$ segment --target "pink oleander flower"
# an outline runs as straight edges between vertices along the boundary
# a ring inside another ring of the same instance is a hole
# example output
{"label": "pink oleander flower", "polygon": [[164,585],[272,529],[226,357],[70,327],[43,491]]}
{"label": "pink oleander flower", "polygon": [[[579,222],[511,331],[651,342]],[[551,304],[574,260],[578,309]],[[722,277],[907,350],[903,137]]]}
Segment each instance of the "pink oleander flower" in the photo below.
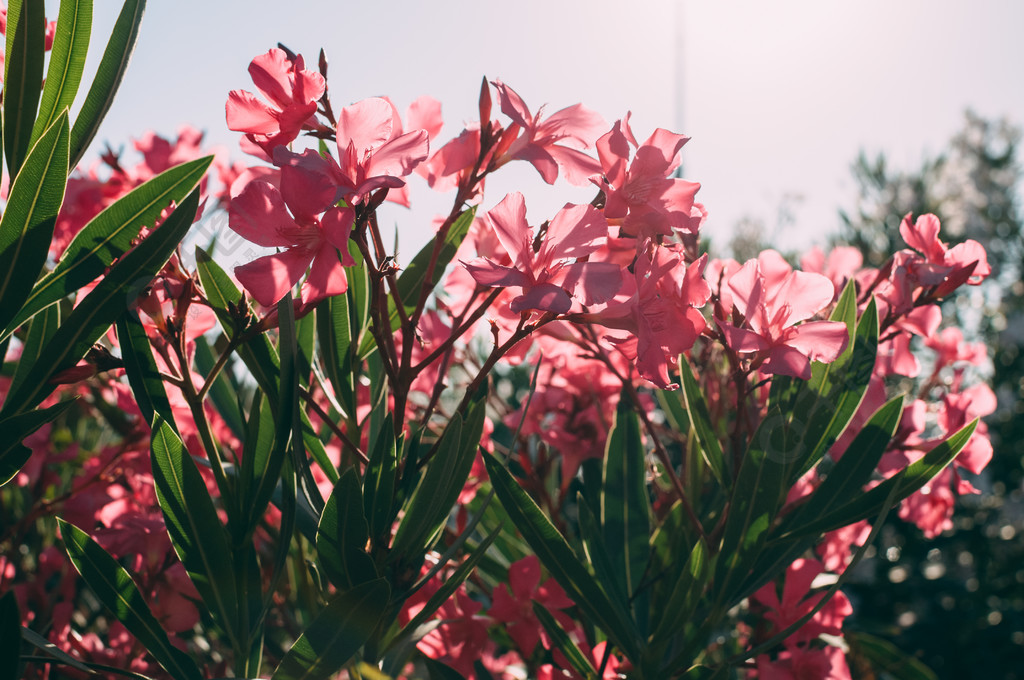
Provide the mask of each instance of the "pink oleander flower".
{"label": "pink oleander flower", "polygon": [[816,321],[795,325],[812,317],[832,303],[835,291],[832,283],[826,276],[793,270],[775,285],[769,285],[757,259],[746,262],[728,281],[734,307],[739,313],[743,328],[723,319],[716,318],[728,346],[736,352],[755,355],[754,362],[765,373],[787,375],[809,380],[811,373],[810,361],[832,362],[843,352],[849,340],[847,327],[842,322]]}
{"label": "pink oleander flower", "polygon": [[[412,131],[422,130],[427,133],[428,142],[434,140],[440,132],[443,126],[443,122],[441,114],[441,102],[429,96],[421,96],[411,103],[406,112],[407,127]],[[410,208],[408,184],[389,191],[387,200]],[[383,97],[392,106],[392,138],[398,138],[404,134],[402,120],[397,109],[388,97]],[[419,170],[425,163],[420,162],[414,170]]]}
{"label": "pink oleander flower", "polygon": [[663,389],[676,389],[669,381],[668,367],[675,365],[680,354],[690,349],[707,324],[700,310],[710,297],[711,290],[702,275],[707,262],[706,255],[687,266],[682,253],[669,246],[650,247],[649,242],[643,253],[637,256],[632,276],[627,276],[621,294],[603,310],[587,317],[608,328],[629,331],[626,338],[611,336],[607,338],[630,359],[635,359],[638,375]]}
{"label": "pink oleander flower", "polygon": [[343,200],[350,205],[362,203],[369,194],[379,189],[405,187],[405,181],[401,178],[408,175],[427,157],[429,148],[429,134],[427,130],[402,131],[400,123],[397,127],[392,103],[383,98],[368,98],[339,111],[336,132],[337,146],[339,157],[323,156],[311,149],[295,154],[282,147],[275,150],[273,163],[281,167],[291,167],[301,172],[307,191],[325,205]]}
{"label": "pink oleander flower", "polygon": [[[779,632],[800,619],[817,605],[825,593],[809,594],[815,577],[824,572],[823,565],[816,560],[799,558],[787,568],[780,598],[775,583],[766,584],[751,596],[752,602],[762,609],[762,615],[769,628],[769,635]],[[841,635],[843,620],[852,613],[852,605],[840,590],[809,621],[786,638],[785,645],[790,648],[817,638],[820,634]]]}
{"label": "pink oleander flower", "polygon": [[304,69],[304,61],[301,55],[292,62],[283,50],[274,48],[252,60],[249,72],[257,89],[269,103],[265,103],[247,90],[233,90],[229,94],[225,109],[228,129],[245,133],[250,145],[247,151],[268,160],[275,147],[288,144],[296,138],[303,126],[315,116],[318,101],[325,93],[326,83],[321,74]]}
{"label": "pink oleander flower", "polygon": [[522,293],[511,301],[510,309],[516,313],[533,310],[564,314],[572,308],[574,300],[586,305],[600,304],[610,299],[622,285],[621,270],[617,264],[585,261],[587,257],[607,242],[608,226],[600,212],[591,206],[567,204],[551,221],[538,251],[533,250],[534,232],[527,222],[523,195],[517,192],[508,195],[486,216],[501,244],[513,260],[510,267],[483,257],[462,263],[479,285],[491,287],[513,287],[522,289]]}
{"label": "pink oleander flower", "polygon": [[229,210],[229,226],[246,239],[260,246],[285,249],[235,268],[235,273],[239,281],[261,305],[270,306],[275,304],[311,269],[301,293],[303,303],[308,304],[323,298],[344,293],[347,289],[347,281],[343,267],[355,264],[348,251],[348,242],[354,219],[354,211],[349,207],[339,208],[323,202],[315,192],[309,191],[299,171],[286,166],[281,172],[281,189],[263,180],[252,181],[232,200]]}
{"label": "pink oleander flower", "polygon": [[502,584],[494,589],[489,615],[502,624],[523,655],[529,658],[537,645],[546,635],[535,615],[531,604],[534,600],[545,606],[568,632],[575,628],[573,621],[560,610],[570,607],[574,604],[552,578],[541,584],[541,567],[539,559],[534,555],[529,555],[509,566],[508,584]]}
{"label": "pink oleander flower", "polygon": [[553,184],[560,169],[570,183],[581,186],[587,183],[590,177],[602,171],[596,160],[578,150],[589,148],[597,137],[607,126],[602,116],[580,104],[564,108],[542,120],[543,106],[534,115],[519,95],[500,80],[495,80],[491,82],[497,91],[500,107],[503,113],[511,119],[514,125],[505,131],[507,135],[523,130],[497,159],[499,166],[511,160],[524,160],[530,162],[548,184]]}
{"label": "pink oleander flower", "polygon": [[949,249],[939,238],[940,222],[934,214],[921,215],[915,222],[911,223],[911,214],[907,213],[899,227],[901,235],[909,246],[923,255],[923,261],[916,259],[908,267],[912,277],[920,284],[929,286],[938,285],[960,272],[966,272],[967,268],[973,267],[967,282],[971,285],[977,285],[991,273],[984,248],[976,241],[970,239]]}
{"label": "pink oleander flower", "polygon": [[[652,238],[656,235],[671,235],[673,229],[694,233],[699,226],[702,208],[698,208],[696,219],[693,213],[695,195],[701,186],[697,183],[669,177],[679,165],[679,151],[690,138],[658,128],[642,145],[637,143],[629,124],[630,113],[623,120],[616,122],[612,130],[600,138],[596,145],[601,164],[602,178],[591,178],[593,182],[603,190],[606,196],[605,213],[609,220],[621,219],[624,232],[643,238]],[[636,150],[632,162],[628,164],[631,146]]]}

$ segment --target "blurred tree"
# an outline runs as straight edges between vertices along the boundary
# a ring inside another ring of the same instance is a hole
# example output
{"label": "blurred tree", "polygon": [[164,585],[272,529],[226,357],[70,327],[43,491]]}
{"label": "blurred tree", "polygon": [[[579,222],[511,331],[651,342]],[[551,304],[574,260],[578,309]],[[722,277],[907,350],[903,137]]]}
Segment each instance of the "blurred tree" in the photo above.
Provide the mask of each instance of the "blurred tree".
{"label": "blurred tree", "polygon": [[[916,171],[891,169],[883,153],[872,159],[862,153],[852,167],[859,191],[853,210],[840,212],[843,225],[839,240],[862,249],[866,262],[879,267],[885,254],[905,247],[898,228],[904,214],[934,213],[941,219],[943,241],[977,240],[986,248],[993,273],[986,282],[945,303],[944,318],[960,325],[969,339],[986,341],[993,364],[991,383],[998,396],[999,410],[988,419],[995,456],[983,475],[973,481],[983,494],[959,499],[954,529],[933,540],[925,540],[916,527],[894,520],[884,532],[875,557],[864,562],[846,591],[855,599],[856,624],[868,632],[893,636],[906,653],[918,654],[942,678],[1024,679],[1024,504],[1024,282],[1024,227],[1020,207],[1020,130],[1005,120],[990,121],[967,111],[964,125],[940,157],[926,159]],[[881,677],[905,677],[896,672]]]}

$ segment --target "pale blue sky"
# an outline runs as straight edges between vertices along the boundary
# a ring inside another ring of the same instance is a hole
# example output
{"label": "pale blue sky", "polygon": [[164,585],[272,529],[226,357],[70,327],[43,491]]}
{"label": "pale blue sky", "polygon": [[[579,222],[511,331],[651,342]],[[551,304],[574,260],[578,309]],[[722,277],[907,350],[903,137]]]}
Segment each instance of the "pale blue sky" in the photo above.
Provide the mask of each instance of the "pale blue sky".
{"label": "pale blue sky", "polygon": [[[534,108],[547,101],[549,112],[580,101],[603,114],[610,123],[630,109],[638,137],[660,126],[692,136],[683,156],[687,178],[703,183],[699,196],[711,213],[706,233],[723,243],[735,222],[748,213],[772,222],[785,195],[800,195],[795,225],[779,235],[779,245],[790,247],[821,240],[838,222],[836,207],[851,204],[855,190],[847,168],[860,149],[886,151],[897,165],[912,167],[927,153],[936,153],[960,125],[964,108],[1024,123],[1024,93],[1018,71],[1024,62],[1023,4],[1007,0],[966,3],[941,0],[830,2],[819,0],[708,2],[641,0],[626,3],[610,0],[520,0],[514,3],[456,0],[383,3],[293,0],[289,2],[212,0],[208,2],[150,0],[137,53],[100,138],[116,146],[150,128],[169,136],[184,122],[205,129],[209,142],[235,148],[237,136],[224,128],[224,103],[228,90],[252,88],[246,69],[251,58],[281,41],[314,63],[318,49],[325,46],[331,65],[330,83],[336,108],[370,95],[389,94],[401,108],[423,93],[443,101],[447,139],[474,115],[481,76],[502,77]],[[523,188],[533,222],[550,216],[565,200],[589,200],[594,191],[544,186],[528,166],[505,182],[490,182],[484,207],[495,205],[508,190]],[[426,187],[413,186],[418,210],[392,212],[408,254],[426,238],[430,216],[445,204],[426,198]],[[121,3],[98,0],[92,58],[97,59]]]}

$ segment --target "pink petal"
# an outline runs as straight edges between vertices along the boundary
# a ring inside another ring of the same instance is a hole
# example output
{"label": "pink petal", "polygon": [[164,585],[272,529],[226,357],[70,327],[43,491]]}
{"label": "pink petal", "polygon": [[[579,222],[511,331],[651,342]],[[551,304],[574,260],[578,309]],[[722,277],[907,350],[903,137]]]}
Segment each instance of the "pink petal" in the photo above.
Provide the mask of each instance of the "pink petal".
{"label": "pink petal", "polygon": [[908,213],[901,222],[900,229],[901,235],[909,246],[925,255],[926,259],[932,263],[942,263],[946,249],[939,239],[940,224],[938,218],[932,214],[921,215],[914,224],[909,223],[912,215]]}
{"label": "pink petal", "polygon": [[513,159],[524,160],[532,164],[546,183],[553,184],[558,174],[558,164],[554,157],[550,154],[547,148],[534,144],[529,144],[524,147],[512,155]]}
{"label": "pink petal", "polygon": [[613,298],[622,286],[622,269],[616,263],[594,262],[579,262],[564,267],[559,273],[557,282],[562,288],[573,290],[573,297],[580,299],[587,305],[601,304]]}
{"label": "pink petal", "polygon": [[621,188],[624,183],[628,160],[630,153],[630,147],[627,139],[621,128],[622,122],[617,120],[611,130],[596,141],[596,147],[604,176],[611,185]]}
{"label": "pink petal", "polygon": [[489,287],[507,287],[512,286],[525,287],[530,285],[532,281],[528,276],[519,270],[510,267],[499,265],[483,257],[480,257],[468,262],[461,262],[477,284]]}
{"label": "pink petal", "polygon": [[391,138],[393,127],[391,106],[385,99],[376,97],[363,100],[342,109],[339,113],[336,132],[339,151],[343,152],[350,144],[354,147],[360,160],[365,153],[379,148]]}
{"label": "pink petal", "polygon": [[849,341],[849,331],[844,323],[835,321],[816,321],[803,324],[788,330],[784,340],[785,344],[795,348],[810,359],[827,363],[835,360],[845,349]]}
{"label": "pink petal", "polygon": [[752,316],[751,312],[763,304],[763,279],[756,259],[751,259],[742,265],[728,280],[727,287],[733,297],[733,304],[748,321]]}
{"label": "pink petal", "polygon": [[515,266],[520,269],[530,270],[533,257],[531,248],[532,234],[526,218],[525,200],[522,194],[517,191],[509,194],[497,205],[487,213],[488,220],[494,229],[495,234],[501,244],[509,254]]}
{"label": "pink petal", "polygon": [[678,164],[677,157],[682,146],[690,139],[686,136],[677,134],[658,128],[637,150],[629,171],[631,175],[636,176],[656,177],[665,178],[673,171]]}
{"label": "pink petal", "polygon": [[342,253],[342,264],[353,267],[356,263],[349,252],[349,241],[355,217],[354,209],[347,208],[332,208],[326,212],[320,220],[320,225],[325,241]]}
{"label": "pink petal", "polygon": [[292,68],[292,63],[282,49],[272,48],[267,52],[254,58],[249,66],[248,70],[254,84],[267,99],[276,104],[281,110],[292,102],[292,87],[287,75]]}
{"label": "pink petal", "polygon": [[403,177],[410,174],[417,165],[427,158],[429,150],[428,133],[424,130],[417,130],[388,141],[375,152],[366,165],[366,172],[367,176],[388,175]]}
{"label": "pink petal", "polygon": [[560,110],[547,118],[539,125],[536,134],[536,138],[556,137],[561,145],[571,142],[569,146],[589,148],[600,135],[607,130],[607,123],[600,114],[580,104],[576,104]]}
{"label": "pink petal", "polygon": [[531,127],[532,116],[528,108],[525,103],[517,93],[501,81],[496,79],[492,83],[498,93],[499,101],[502,112],[511,119],[515,123],[525,128]]}
{"label": "pink petal", "polygon": [[770,346],[767,340],[759,335],[751,331],[733,326],[726,322],[720,320],[716,320],[722,331],[728,346],[736,352],[742,352],[746,353],[763,351]]}
{"label": "pink petal", "polygon": [[425,130],[432,141],[440,133],[443,126],[443,121],[441,113],[441,102],[429,96],[421,96],[411,103],[406,113],[406,122],[409,130]]}
{"label": "pink petal", "polygon": [[547,265],[559,259],[585,257],[607,243],[608,225],[601,212],[592,206],[568,204],[551,219],[537,262]]}
{"label": "pink petal", "polygon": [[261,257],[249,263],[236,267],[234,271],[237,279],[245,288],[262,306],[269,307],[275,305],[301,278],[312,258],[312,254],[304,248],[291,248],[285,251]]}
{"label": "pink petal", "polygon": [[241,132],[257,134],[272,134],[278,132],[280,128],[277,118],[272,110],[263,102],[251,93],[243,90],[234,90],[229,93],[225,109],[227,126],[231,130]]}
{"label": "pink petal", "polygon": [[572,305],[571,297],[561,288],[551,283],[542,283],[524,290],[524,294],[513,299],[509,308],[516,313],[531,309],[552,312],[556,314],[563,314],[569,311]]}
{"label": "pink petal", "polygon": [[983,246],[972,238],[955,246],[945,254],[945,264],[960,267],[967,266],[973,262],[978,263],[975,267],[969,280],[969,284],[976,285],[991,273],[991,268],[987,260],[987,254]]}
{"label": "pink petal", "polygon": [[546,147],[547,152],[556,162],[561,169],[567,181],[576,186],[585,186],[592,177],[601,176],[601,165],[597,160],[580,151],[559,145],[551,145]]}
{"label": "pink petal", "polygon": [[799,271],[792,271],[781,284],[772,297],[771,303],[773,307],[777,308],[783,304],[789,305],[791,310],[782,324],[787,327],[797,322],[811,317],[831,303],[835,294],[834,284],[826,277],[822,275]]}
{"label": "pink petal", "polygon": [[302,288],[301,295],[303,303],[310,304],[324,298],[342,294],[347,291],[347,280],[343,264],[338,256],[338,252],[332,244],[325,242],[313,260],[310,272]]}
{"label": "pink petal", "polygon": [[296,224],[287,211],[283,200],[277,188],[262,180],[248,182],[238,196],[231,201],[229,207],[229,227],[247,240],[265,247],[287,247],[293,245],[292,241],[281,234],[281,229],[292,227]]}
{"label": "pink petal", "polygon": [[777,345],[771,349],[768,357],[761,367],[764,372],[777,375],[786,375],[807,380],[811,377],[810,362],[806,355],[794,348],[784,345]]}
{"label": "pink petal", "polygon": [[300,166],[283,166],[281,170],[281,195],[285,203],[299,222],[307,223],[323,212],[337,200],[338,187],[326,174],[315,172]]}

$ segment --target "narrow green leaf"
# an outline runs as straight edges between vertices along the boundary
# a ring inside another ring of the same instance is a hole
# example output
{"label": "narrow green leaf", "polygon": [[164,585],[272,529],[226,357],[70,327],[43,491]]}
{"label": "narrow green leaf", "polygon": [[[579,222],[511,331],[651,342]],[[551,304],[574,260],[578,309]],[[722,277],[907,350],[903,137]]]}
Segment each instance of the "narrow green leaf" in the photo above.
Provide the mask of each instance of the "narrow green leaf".
{"label": "narrow green leaf", "polygon": [[21,637],[20,613],[13,591],[8,589],[0,599],[0,640],[5,641],[0,651],[0,680],[17,680],[19,676]]}
{"label": "narrow green leaf", "polygon": [[[226,424],[237,437],[243,437],[245,433],[245,420],[239,405],[239,398],[242,386],[232,382],[229,365],[218,373],[208,392],[210,398],[215,408]],[[195,367],[203,376],[208,376],[216,363],[217,358],[205,336],[200,336],[194,339],[195,347]]]}
{"label": "narrow green leaf", "polygon": [[232,647],[237,650],[243,647],[235,636],[235,628],[238,618],[238,603],[236,596],[234,561],[225,530],[219,519],[205,483],[194,462],[169,424],[158,418],[152,427],[151,456],[154,485],[172,543],[188,574],[214,619],[232,637]]}
{"label": "narrow green leaf", "polygon": [[502,505],[517,528],[543,564],[585,615],[609,637],[631,659],[639,657],[640,634],[631,618],[620,616],[606,593],[587,571],[567,542],[537,505],[499,462],[485,452],[483,456],[492,483]]}
{"label": "narrow green leaf", "polygon": [[729,488],[727,481],[731,479],[728,472],[726,460],[711,421],[710,414],[705,400],[688,361],[684,356],[679,359],[679,368],[688,416],[700,445],[701,451],[720,487]]}
{"label": "narrow green leaf", "polygon": [[47,345],[43,352],[48,361],[37,362],[21,390],[9,394],[1,412],[25,411],[42,401],[56,387],[48,381],[58,372],[73,366],[126,309],[131,301],[125,291],[132,289],[132,283],[141,279],[147,280],[156,275],[188,231],[198,208],[199,192],[197,188],[166,221],[134,249],[122,257],[92,291],[78,304]]}
{"label": "narrow green leaf", "polygon": [[354,468],[350,467],[341,476],[325,506],[318,526],[316,545],[320,563],[329,580],[340,590],[349,590],[356,586],[376,579],[378,575],[373,560],[366,551],[369,531],[364,511],[359,477]]}
{"label": "narrow green leaf", "polygon": [[0,487],[9,482],[30,458],[32,451],[20,442],[43,425],[54,420],[74,403],[77,397],[46,408],[0,418]]}
{"label": "narrow green leaf", "polygon": [[63,200],[67,174],[69,129],[66,113],[62,113],[56,122],[32,148],[21,171],[14,180],[6,208],[0,223],[0,328],[5,328],[23,304],[46,261],[56,218]]}
{"label": "narrow green leaf", "polygon": [[578,497],[579,530],[588,571],[592,572],[598,583],[607,594],[611,603],[615,608],[615,615],[624,620],[630,619],[630,602],[620,570],[620,566],[604,542],[603,533],[597,517],[581,493]]}
{"label": "narrow green leaf", "polygon": [[645,455],[639,421],[628,398],[621,398],[617,407],[612,428],[607,439],[604,461],[601,501],[601,522],[606,546],[617,567],[616,572],[622,581],[622,589],[633,599],[649,563],[650,505],[646,481]]}
{"label": "narrow green leaf", "polygon": [[937,675],[918,659],[904,652],[890,642],[867,633],[851,631],[844,631],[844,639],[849,644],[852,658],[866,660],[872,670],[880,671],[893,680],[937,680]]}
{"label": "narrow green leaf", "polygon": [[539,601],[531,601],[533,612],[550,637],[556,648],[561,651],[575,671],[586,680],[594,680],[598,678],[597,672],[592,663],[569,636],[558,622]]}
{"label": "narrow green leaf", "polygon": [[[212,155],[173,167],[142,184],[106,208],[90,221],[74,238],[53,270],[41,278],[25,301],[23,308],[8,325],[11,331],[40,310],[64,298],[101,275],[118,259],[131,249],[142,228],[154,225],[164,209],[172,202],[180,202],[197,186],[212,161]],[[133,285],[138,288],[138,282],[132,281]]]}
{"label": "narrow green leaf", "polygon": [[280,480],[282,467],[286,456],[285,446],[275,446],[276,431],[273,413],[266,395],[258,390],[253,398],[253,402],[246,428],[241,465],[240,498],[240,517],[248,518],[243,535],[248,536],[255,530]]}
{"label": "narrow green leaf", "polygon": [[661,615],[651,639],[650,646],[657,649],[668,643],[683,630],[686,624],[692,619],[710,579],[712,572],[712,560],[707,547],[703,540],[698,540],[684,566],[678,573],[670,597],[659,607]]}
{"label": "narrow green leaf", "polygon": [[52,124],[61,112],[71,107],[77,93],[84,69],[90,39],[93,11],[93,0],[61,0],[57,23],[38,115],[32,130],[32,142],[36,141]]}
{"label": "narrow green leaf", "polygon": [[60,325],[60,306],[52,306],[31,321],[27,335],[24,339],[22,353],[17,363],[13,378],[8,390],[13,391],[19,389],[33,366],[40,359],[40,353]]}
{"label": "narrow green leaf", "polygon": [[[126,372],[133,395],[143,417],[148,422],[152,422],[156,414],[175,428],[172,409],[165,391],[158,367],[152,353],[149,340],[144,327],[136,314],[129,311],[120,316],[116,323],[117,335]],[[60,305],[53,305],[45,310],[44,314],[34,318],[33,324],[52,310],[58,309]]]}
{"label": "narrow green leaf", "polygon": [[60,662],[70,666],[86,673],[92,673],[92,669],[60,648],[55,644],[29,628],[22,626],[21,631],[21,636],[23,641],[52,656]]}
{"label": "narrow green leaf", "polygon": [[166,633],[157,621],[146,604],[142,595],[126,570],[82,530],[58,518],[58,522],[68,554],[75,567],[100,600],[131,633],[142,643],[157,662],[177,680],[203,680],[203,675],[193,659],[170,643]]}
{"label": "narrow green leaf", "polygon": [[394,506],[395,479],[397,474],[397,451],[392,417],[389,413],[382,427],[382,432],[377,438],[376,445],[371,451],[365,474],[363,487],[364,515],[369,523],[369,534],[375,543],[386,543],[390,537],[392,521],[396,513]]}
{"label": "narrow green leaf", "polygon": [[45,30],[45,4],[38,0],[11,0],[8,4],[5,59],[5,73],[3,87],[4,151],[7,159],[9,176],[16,178],[26,154],[30,148],[32,131],[36,118],[43,81]]}
{"label": "narrow green leaf", "polygon": [[354,372],[352,368],[352,332],[347,293],[325,299],[317,307],[316,314],[318,347],[324,371],[332,386],[338,400],[346,411],[346,416],[353,416],[355,412],[355,393]]}
{"label": "narrow green leaf", "polygon": [[821,534],[875,516],[881,511],[890,492],[895,489],[895,502],[899,502],[921,488],[953,461],[970,439],[978,423],[977,418],[937,445],[923,457],[874,487],[856,496],[854,500],[835,509],[795,532],[799,535]]}
{"label": "narrow green leaf", "polygon": [[135,46],[146,3],[146,0],[126,0],[118,17],[95,76],[71,132],[71,167],[76,166],[92,141],[112,103],[126,70]]}
{"label": "narrow green leaf", "polygon": [[466,680],[463,675],[450,666],[427,656],[423,655],[421,660],[426,668],[428,673],[429,680]]}
{"label": "narrow green leaf", "polygon": [[313,621],[289,650],[272,676],[272,680],[325,680],[341,670],[368,640],[376,629],[390,595],[390,590],[385,579],[378,579],[335,596],[328,605]]}

